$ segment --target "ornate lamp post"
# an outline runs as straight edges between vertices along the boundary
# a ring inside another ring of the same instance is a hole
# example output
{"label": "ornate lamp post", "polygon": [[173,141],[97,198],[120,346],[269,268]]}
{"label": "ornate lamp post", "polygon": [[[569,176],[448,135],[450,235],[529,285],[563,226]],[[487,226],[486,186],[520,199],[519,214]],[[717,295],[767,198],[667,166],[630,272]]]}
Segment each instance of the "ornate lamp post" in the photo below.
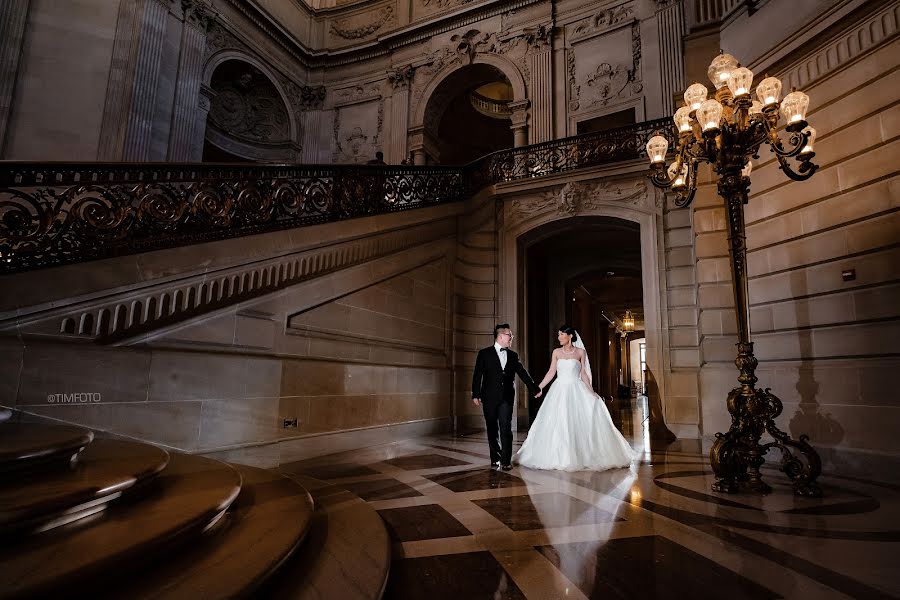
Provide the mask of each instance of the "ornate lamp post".
{"label": "ornate lamp post", "polygon": [[634,330],[635,324],[633,313],[630,310],[626,310],[625,315],[622,321],[624,329],[629,332]]}
{"label": "ornate lamp post", "polygon": [[[741,485],[760,493],[770,493],[771,487],[762,481],[759,470],[769,449],[778,448],[782,454],[782,469],[792,481],[795,494],[820,497],[821,491],[816,481],[821,471],[821,460],[805,434],[796,441],[776,426],[774,421],[783,411],[782,402],[767,389],[757,389],[755,372],[758,362],[754,355],[750,332],[745,226],[743,207],[748,201],[752,162],[764,142],[770,146],[784,173],[793,180],[802,181],[811,177],[819,167],[812,162],[815,133],[805,120],[809,99],[803,92],[793,91],[780,101],[781,81],[772,77],[764,78],[755,89],[759,100],[751,100],[752,71],[740,66],[734,57],[723,53],[712,61],[708,73],[715,87],[715,99],[707,99],[707,87],[696,82],[684,92],[686,105],[675,112],[674,119],[679,134],[674,162],[666,169],[667,139],[659,135],[652,137],[646,146],[651,162],[650,178],[654,185],[675,192],[675,204],[679,207],[690,206],[696,191],[699,164],[709,163],[718,176],[718,191],[726,206],[730,260],[738,328],[737,365],[739,385],[728,394],[726,406],[733,419],[728,433],[718,433],[710,452],[710,461],[716,477],[713,489],[719,492],[736,493]],[[775,441],[760,443],[762,433],[767,432]],[[791,452],[792,448],[799,451],[805,460]],[[785,124],[779,126],[780,116],[784,116]]]}

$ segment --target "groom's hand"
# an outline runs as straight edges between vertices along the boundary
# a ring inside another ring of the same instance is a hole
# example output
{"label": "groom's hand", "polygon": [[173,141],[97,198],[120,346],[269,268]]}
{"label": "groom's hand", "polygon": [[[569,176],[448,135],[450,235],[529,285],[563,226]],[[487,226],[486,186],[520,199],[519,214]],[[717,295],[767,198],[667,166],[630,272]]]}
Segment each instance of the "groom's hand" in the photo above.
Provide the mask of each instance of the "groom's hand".
{"label": "groom's hand", "polygon": [[473,398],[472,400],[474,404],[474,405],[479,406],[481,405],[481,399],[477,398]]}
{"label": "groom's hand", "polygon": [[533,396],[536,398],[540,398],[541,397],[543,392],[542,389],[539,388],[539,392]]}

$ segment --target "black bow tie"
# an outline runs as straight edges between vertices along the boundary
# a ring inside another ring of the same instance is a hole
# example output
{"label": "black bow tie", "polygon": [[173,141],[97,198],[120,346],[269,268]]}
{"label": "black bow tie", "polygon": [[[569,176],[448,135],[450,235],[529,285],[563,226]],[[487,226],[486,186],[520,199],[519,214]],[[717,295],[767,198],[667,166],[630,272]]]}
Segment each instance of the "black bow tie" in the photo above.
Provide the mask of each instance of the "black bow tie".
{"label": "black bow tie", "polygon": [[507,348],[500,348],[499,351],[502,352],[506,352],[507,350]]}

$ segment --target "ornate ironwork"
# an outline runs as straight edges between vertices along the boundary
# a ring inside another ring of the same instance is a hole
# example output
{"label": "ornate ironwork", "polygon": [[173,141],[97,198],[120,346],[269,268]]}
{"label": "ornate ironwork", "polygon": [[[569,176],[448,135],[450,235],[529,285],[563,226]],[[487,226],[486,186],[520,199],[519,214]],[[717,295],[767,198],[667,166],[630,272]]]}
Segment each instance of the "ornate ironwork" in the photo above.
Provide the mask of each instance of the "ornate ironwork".
{"label": "ornate ironwork", "polygon": [[[770,493],[771,487],[761,480],[760,469],[770,448],[778,448],[782,453],[782,469],[792,481],[795,494],[806,496],[821,496],[822,492],[816,481],[821,472],[821,460],[805,434],[796,441],[775,426],[775,420],[782,412],[782,402],[768,389],[757,389],[755,370],[758,364],[751,341],[744,208],[748,201],[750,178],[746,170],[750,157],[757,158],[760,146],[767,142],[776,156],[781,168],[791,179],[802,181],[812,176],[818,167],[811,160],[810,136],[802,119],[787,125],[788,143],[783,142],[779,134],[777,102],[752,114],[749,94],[734,99],[727,87],[717,91],[716,100],[723,105],[723,115],[717,126],[703,129],[692,111],[690,127],[680,133],[677,143],[676,158],[669,173],[663,160],[653,162],[649,176],[655,186],[675,191],[675,204],[681,208],[691,205],[697,186],[697,171],[701,163],[709,163],[718,176],[718,192],[725,204],[728,227],[728,240],[738,333],[736,365],[739,371],[738,386],[729,393],[726,402],[732,420],[729,431],[718,434],[710,452],[710,462],[717,478],[712,488],[717,492],[735,493],[743,486],[760,493]],[[768,432],[774,442],[760,444],[763,432]],[[795,171],[788,158],[796,158],[798,165]],[[799,451],[799,457],[790,449]]]}
{"label": "ornate ironwork", "polygon": [[445,167],[257,164],[253,165],[178,163],[0,163],[0,273],[8,273],[365,216],[463,200],[487,185],[526,179],[639,157],[648,136],[663,128],[674,141],[675,132],[666,119],[497,152],[465,166]]}
{"label": "ornate ironwork", "polygon": [[444,168],[263,165],[147,164],[54,164],[0,163],[0,271],[5,273],[233,237],[402,210],[463,199],[468,191],[462,168]]}
{"label": "ornate ironwork", "polygon": [[650,137],[661,132],[675,142],[676,133],[670,119],[660,119],[603,131],[575,136],[528,146],[495,152],[484,157],[474,164],[477,179],[488,184],[493,184],[531,178],[610,163],[641,158],[644,146]]}

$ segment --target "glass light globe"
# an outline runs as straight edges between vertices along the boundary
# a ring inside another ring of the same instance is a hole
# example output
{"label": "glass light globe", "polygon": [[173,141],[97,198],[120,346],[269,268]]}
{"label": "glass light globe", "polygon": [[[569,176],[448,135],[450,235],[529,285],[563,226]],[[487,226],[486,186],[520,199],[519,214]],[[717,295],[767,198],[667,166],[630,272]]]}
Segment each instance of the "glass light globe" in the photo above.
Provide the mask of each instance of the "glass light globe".
{"label": "glass light globe", "polygon": [[753,100],[749,109],[749,114],[758,114],[762,113],[763,106],[761,102]]}
{"label": "glass light globe", "polygon": [[744,177],[749,177],[752,171],[753,166],[752,161],[748,160],[744,167],[743,167],[741,171],[741,175]]}
{"label": "glass light globe", "polygon": [[731,71],[727,84],[733,95],[737,97],[750,94],[751,85],[753,77],[753,72],[744,67],[740,67]]}
{"label": "glass light globe", "polygon": [[789,124],[804,121],[809,103],[809,97],[804,93],[797,91],[793,91],[786,96],[781,104],[781,111]]}
{"label": "glass light globe", "polygon": [[690,112],[692,112],[691,108],[687,106],[679,108],[676,112],[673,119],[680,133],[690,132],[692,129]]}
{"label": "glass light globe", "polygon": [[721,88],[727,84],[732,72],[738,65],[737,59],[730,54],[722,53],[715,57],[708,68],[708,75],[711,81],[717,90]]}
{"label": "glass light globe", "polygon": [[809,137],[805,145],[799,154],[808,154],[814,152],[814,144],[815,138],[817,134],[816,130],[812,126],[808,126],[804,128],[803,133],[807,133]]}
{"label": "glass light globe", "polygon": [[687,107],[692,111],[697,110],[702,102],[707,99],[708,91],[707,89],[703,84],[695,83],[689,86],[685,92],[684,97]]}
{"label": "glass light globe", "polygon": [[660,135],[656,135],[649,140],[646,146],[646,150],[652,164],[663,163],[665,162],[665,157],[669,144],[667,139]]}
{"label": "glass light globe", "polygon": [[669,178],[673,181],[672,188],[676,190],[680,189],[686,186],[687,168],[688,168],[687,163],[683,163],[680,170],[678,167],[680,163],[674,162],[668,169]]}
{"label": "glass light globe", "polygon": [[721,104],[716,99],[711,99],[703,102],[697,110],[696,115],[703,131],[707,131],[719,128],[719,124],[722,116],[723,108]]}
{"label": "glass light globe", "polygon": [[757,96],[764,106],[768,106],[777,103],[780,98],[782,87],[781,81],[774,77],[767,77],[761,81],[756,90],[757,92]]}

